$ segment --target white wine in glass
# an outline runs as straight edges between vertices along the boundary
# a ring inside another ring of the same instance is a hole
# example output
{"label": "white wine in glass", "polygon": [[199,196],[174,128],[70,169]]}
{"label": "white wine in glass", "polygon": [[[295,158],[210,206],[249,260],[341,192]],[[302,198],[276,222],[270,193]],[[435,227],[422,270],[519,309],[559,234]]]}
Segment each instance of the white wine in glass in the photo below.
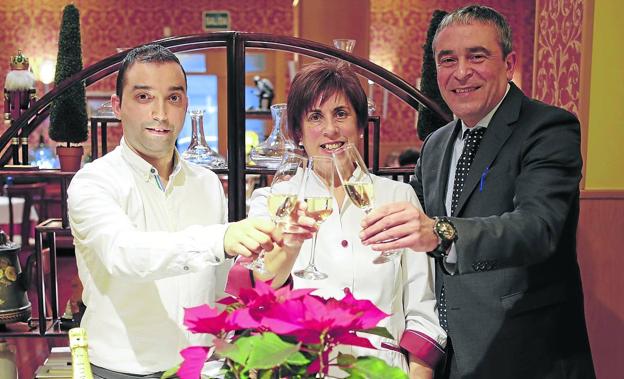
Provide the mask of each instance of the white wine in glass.
{"label": "white wine in glass", "polygon": [[364,181],[354,181],[349,181],[344,184],[343,187],[347,195],[353,204],[362,209],[368,214],[372,209],[372,205],[374,197],[374,191],[372,182]]}
{"label": "white wine in glass", "polygon": [[[352,203],[367,214],[373,209],[374,195],[374,188],[372,178],[364,162],[355,145],[348,143],[333,152],[334,163],[344,190]],[[389,262],[391,258],[397,257],[401,254],[402,250],[392,250],[381,252],[380,256],[374,259],[373,263],[384,263]]]}
{"label": "white wine in glass", "polygon": [[294,209],[296,204],[297,198],[297,193],[271,193],[268,198],[268,210],[272,220],[277,223],[283,223],[287,222],[290,215]]}
{"label": "white wine in glass", "polygon": [[[307,162],[306,158],[295,153],[287,152],[283,157],[281,162],[277,169],[272,181],[269,195],[267,201],[267,206],[269,214],[273,222],[286,228],[289,222],[291,214],[295,208],[305,173]],[[244,265],[248,269],[253,270],[263,275],[269,274],[264,263],[264,251],[259,254],[257,259]]]}
{"label": "white wine in glass", "polygon": [[[303,196],[306,203],[306,214],[315,220],[318,227],[332,214],[334,197],[333,198],[334,167],[331,157],[319,156],[308,157],[308,166],[305,177],[304,184]],[[294,273],[298,277],[311,280],[319,280],[327,278],[327,274],[320,271],[315,264],[315,254],[317,233],[314,233],[312,241],[312,248],[309,263],[305,268]]]}
{"label": "white wine in glass", "polygon": [[317,224],[320,224],[326,220],[331,214],[333,210],[333,197],[328,197],[320,196],[318,197],[311,197],[305,198],[305,202],[307,207],[307,212],[309,216],[315,220]]}

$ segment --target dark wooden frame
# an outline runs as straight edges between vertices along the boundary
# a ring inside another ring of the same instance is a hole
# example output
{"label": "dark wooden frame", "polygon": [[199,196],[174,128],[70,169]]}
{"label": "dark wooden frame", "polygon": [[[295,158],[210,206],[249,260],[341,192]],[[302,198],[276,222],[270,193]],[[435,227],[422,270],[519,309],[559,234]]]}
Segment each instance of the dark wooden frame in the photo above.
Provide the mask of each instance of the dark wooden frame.
{"label": "dark wooden frame", "polygon": [[[444,113],[439,106],[411,85],[396,75],[369,61],[330,46],[307,40],[291,37],[257,33],[248,33],[231,31],[168,38],[155,41],[177,53],[207,48],[225,47],[227,56],[228,136],[228,170],[221,170],[228,175],[229,219],[233,221],[245,218],[245,174],[250,173],[264,173],[268,170],[245,167],[244,150],[245,111],[244,107],[245,65],[245,48],[273,49],[302,54],[320,59],[337,58],[351,63],[355,71],[385,88],[416,110],[419,104],[433,110],[447,120],[451,121],[451,115]],[[88,86],[116,72],[127,52],[120,52],[88,67],[57,85],[53,90],[46,94],[18,119],[14,121],[7,131],[0,138],[0,151],[5,150],[0,159],[0,166],[5,166],[12,157],[12,149],[9,145],[13,137],[27,135],[47,117],[51,101],[64,92],[75,82],[82,81]]]}
{"label": "dark wooden frame", "polygon": [[[450,122],[451,116],[442,112],[440,107],[398,76],[369,61],[323,44],[298,38],[255,33],[231,32],[219,32],[170,38],[155,41],[177,53],[207,48],[225,47],[227,63],[227,85],[228,169],[214,171],[228,174],[229,219],[233,221],[245,218],[245,175],[250,174],[272,174],[274,170],[246,167],[244,138],[246,113],[244,108],[245,66],[245,48],[273,49],[302,54],[321,59],[341,59],[350,63],[356,72],[382,86],[415,109],[422,105],[435,111]],[[42,222],[36,229],[36,255],[39,269],[37,275],[39,319],[37,331],[19,326],[15,331],[2,334],[15,336],[60,335],[65,333],[58,328],[59,313],[57,304],[55,240],[56,233],[69,233],[66,209],[66,188],[74,173],[63,173],[56,170],[20,171],[5,167],[12,158],[16,164],[19,156],[11,145],[12,139],[27,136],[48,116],[51,102],[78,81],[83,81],[88,86],[118,71],[126,52],[120,52],[86,68],[61,83],[35,103],[0,136],[0,176],[29,176],[50,178],[61,181],[62,195],[62,219],[52,219]],[[404,182],[408,180],[412,170],[379,168],[379,148],[380,120],[379,116],[371,116],[368,123],[373,125],[373,172],[391,176],[395,179],[402,175]],[[52,283],[50,290],[52,311],[51,320],[45,313],[45,287],[42,269],[42,251],[44,239],[48,242],[51,251]],[[365,156],[369,163],[368,140],[368,129],[365,135]],[[97,129],[97,125],[92,125],[92,132]],[[97,150],[97,138],[94,145]],[[102,130],[105,136],[105,126]]]}

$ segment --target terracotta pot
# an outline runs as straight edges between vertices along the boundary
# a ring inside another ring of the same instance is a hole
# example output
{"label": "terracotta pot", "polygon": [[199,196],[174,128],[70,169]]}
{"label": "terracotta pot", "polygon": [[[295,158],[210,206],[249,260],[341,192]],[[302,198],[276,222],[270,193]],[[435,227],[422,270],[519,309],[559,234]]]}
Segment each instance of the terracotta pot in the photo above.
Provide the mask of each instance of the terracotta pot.
{"label": "terracotta pot", "polygon": [[81,166],[82,155],[84,150],[82,146],[74,146],[70,147],[62,146],[57,146],[56,151],[59,158],[61,171],[66,172],[74,172],[79,170]]}

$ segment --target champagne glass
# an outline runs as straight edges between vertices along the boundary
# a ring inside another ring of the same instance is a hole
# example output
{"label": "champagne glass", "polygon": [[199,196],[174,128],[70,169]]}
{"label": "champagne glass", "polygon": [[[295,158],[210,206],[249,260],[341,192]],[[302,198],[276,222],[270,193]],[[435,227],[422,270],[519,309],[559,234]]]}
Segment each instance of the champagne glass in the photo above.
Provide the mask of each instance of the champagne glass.
{"label": "champagne glass", "polygon": [[[306,211],[307,215],[314,219],[318,227],[331,215],[333,209],[333,197],[334,167],[331,157],[319,156],[308,157],[308,167],[306,171],[303,193],[303,197],[307,207]],[[305,268],[294,273],[298,277],[311,280],[320,280],[329,277],[315,266],[315,253],[317,236],[317,232],[313,234],[311,253],[309,263]]]}
{"label": "champagne glass", "polygon": [[[287,228],[291,214],[295,207],[305,174],[307,159],[304,157],[295,153],[287,152],[284,155],[273,177],[267,202],[268,211],[272,221],[278,225]],[[244,265],[244,267],[255,271],[263,275],[269,274],[264,262],[264,252],[263,250],[255,260]]]}
{"label": "champagne glass", "polygon": [[[352,144],[348,143],[333,152],[334,163],[344,190],[352,203],[367,214],[373,209],[374,193],[374,188],[372,178],[363,160],[356,147]],[[376,263],[382,263],[389,262],[391,258],[401,255],[401,250],[383,251],[373,262]]]}

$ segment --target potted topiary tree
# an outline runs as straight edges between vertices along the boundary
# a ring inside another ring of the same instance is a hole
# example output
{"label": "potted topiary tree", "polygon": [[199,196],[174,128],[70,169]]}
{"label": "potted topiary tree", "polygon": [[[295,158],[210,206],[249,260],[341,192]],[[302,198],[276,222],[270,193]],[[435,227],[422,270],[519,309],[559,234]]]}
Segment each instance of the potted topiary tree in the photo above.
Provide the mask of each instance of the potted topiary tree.
{"label": "potted topiary tree", "polygon": [[[49,135],[52,140],[66,144],[57,146],[57,152],[61,165],[61,171],[77,171],[80,167],[83,151],[83,146],[74,146],[70,144],[79,144],[87,140],[88,134],[85,87],[84,82],[80,82],[75,84],[52,102],[50,114],[50,126]],[[60,30],[59,41],[59,47],[56,66],[55,81],[56,85],[83,69],[82,60],[79,11],[72,3],[64,8]]]}

